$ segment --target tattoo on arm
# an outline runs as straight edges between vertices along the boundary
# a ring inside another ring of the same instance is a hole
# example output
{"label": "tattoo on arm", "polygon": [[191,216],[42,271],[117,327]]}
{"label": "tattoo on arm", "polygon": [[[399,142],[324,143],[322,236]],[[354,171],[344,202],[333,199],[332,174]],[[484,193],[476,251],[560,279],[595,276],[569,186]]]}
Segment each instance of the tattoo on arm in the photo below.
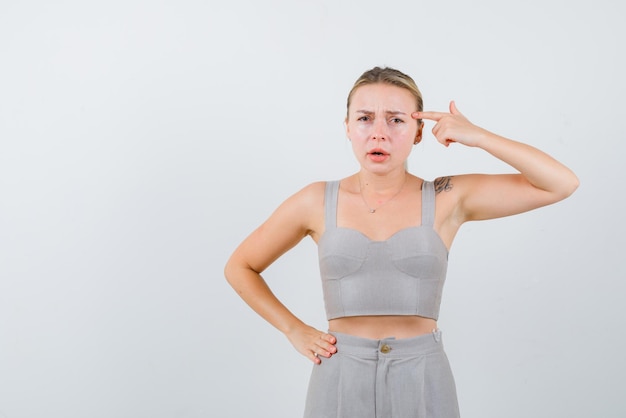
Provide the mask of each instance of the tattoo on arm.
{"label": "tattoo on arm", "polygon": [[452,180],[451,182],[452,178],[451,176],[448,176],[444,177],[440,177],[434,180],[434,185],[436,194],[438,194],[443,191],[447,191],[446,192],[450,191],[453,187]]}

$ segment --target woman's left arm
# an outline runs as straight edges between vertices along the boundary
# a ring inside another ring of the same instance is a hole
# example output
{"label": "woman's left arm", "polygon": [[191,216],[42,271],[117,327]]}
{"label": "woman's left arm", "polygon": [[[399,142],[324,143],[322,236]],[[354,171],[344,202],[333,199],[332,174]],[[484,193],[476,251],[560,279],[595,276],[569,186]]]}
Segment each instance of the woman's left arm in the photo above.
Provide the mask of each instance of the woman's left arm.
{"label": "woman's left arm", "polygon": [[450,113],[440,112],[415,112],[412,117],[432,120],[436,122],[432,131],[437,140],[446,146],[454,142],[482,149],[518,170],[520,174],[486,175],[472,175],[456,176],[454,180],[454,190],[459,193],[458,197],[462,215],[462,221],[488,219],[516,214],[557,202],[571,195],[579,185],[578,178],[570,169],[545,153],[529,145],[508,139],[490,132],[473,124],[457,110],[455,103],[450,102]]}

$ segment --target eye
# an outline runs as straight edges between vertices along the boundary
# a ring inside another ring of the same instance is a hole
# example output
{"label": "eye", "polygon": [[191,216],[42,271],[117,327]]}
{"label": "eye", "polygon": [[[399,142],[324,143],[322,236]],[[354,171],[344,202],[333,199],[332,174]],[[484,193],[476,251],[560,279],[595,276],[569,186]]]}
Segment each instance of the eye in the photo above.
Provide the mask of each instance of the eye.
{"label": "eye", "polygon": [[356,120],[358,121],[362,121],[365,122],[370,120],[370,117],[366,115],[360,117]]}
{"label": "eye", "polygon": [[391,121],[391,123],[396,124],[404,123],[404,121],[402,119],[398,118],[392,118]]}

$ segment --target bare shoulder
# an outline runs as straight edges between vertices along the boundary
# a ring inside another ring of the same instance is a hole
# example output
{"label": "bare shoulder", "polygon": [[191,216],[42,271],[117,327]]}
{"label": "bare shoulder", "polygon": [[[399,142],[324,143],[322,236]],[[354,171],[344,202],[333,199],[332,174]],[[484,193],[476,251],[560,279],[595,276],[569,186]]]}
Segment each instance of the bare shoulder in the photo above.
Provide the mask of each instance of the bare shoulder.
{"label": "bare shoulder", "polygon": [[295,193],[292,197],[300,203],[306,205],[314,205],[322,203],[323,205],[326,182],[322,181],[310,183]]}
{"label": "bare shoulder", "polygon": [[435,193],[438,194],[442,192],[451,192],[454,186],[453,183],[453,177],[455,176],[443,176],[437,178],[433,181],[435,190]]}
{"label": "bare shoulder", "polygon": [[315,237],[320,227],[323,227],[323,213],[324,183],[313,183],[301,189],[284,200],[272,214],[240,244],[231,257],[230,265],[238,264],[247,266],[257,272],[261,272],[279,257],[294,246],[308,235]]}
{"label": "bare shoulder", "polygon": [[284,206],[289,212],[293,211],[295,216],[297,216],[302,219],[305,219],[311,216],[315,216],[320,210],[323,210],[325,186],[326,182],[315,182],[305,186],[287,199],[281,206]]}
{"label": "bare shoulder", "polygon": [[448,248],[450,248],[455,237],[460,227],[465,220],[465,216],[463,212],[461,202],[471,180],[467,175],[449,175],[439,177],[433,180],[435,192],[436,205],[435,228]]}
{"label": "bare shoulder", "polygon": [[434,181],[435,192],[438,196],[440,194],[447,195],[445,194],[454,195],[461,195],[471,188],[474,187],[481,182],[481,179],[485,177],[485,175],[477,174],[463,174],[459,175],[453,175],[437,177]]}
{"label": "bare shoulder", "polygon": [[273,220],[278,221],[285,226],[289,225],[293,228],[298,228],[303,235],[315,234],[323,223],[323,216],[324,200],[325,182],[315,182],[307,185],[286,199],[272,215],[269,221]]}
{"label": "bare shoulder", "polygon": [[456,216],[462,215],[458,211],[464,199],[476,189],[481,187],[486,175],[478,174],[458,174],[438,177],[433,181],[438,205],[445,205],[449,210],[457,213],[450,213]]}

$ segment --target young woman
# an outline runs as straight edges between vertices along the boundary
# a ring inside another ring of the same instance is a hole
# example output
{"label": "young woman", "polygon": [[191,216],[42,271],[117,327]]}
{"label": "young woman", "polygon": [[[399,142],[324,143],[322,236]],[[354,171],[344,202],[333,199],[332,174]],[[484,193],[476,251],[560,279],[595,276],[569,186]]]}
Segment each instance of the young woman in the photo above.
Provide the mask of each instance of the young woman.
{"label": "young woman", "polygon": [[[502,137],[472,124],[451,101],[449,112],[425,112],[420,91],[410,77],[394,69],[377,67],[364,73],[354,84],[347,101],[346,131],[360,168],[358,172],[339,181],[313,183],[289,198],[235,250],[225,268],[226,279],[251,308],[285,334],[296,349],[314,363],[304,417],[326,418],[405,417],[429,417],[450,418],[459,416],[455,385],[442,345],[437,320],[447,265],[448,251],[459,228],[465,222],[513,215],[563,200],[577,189],[578,180],[572,171],[546,154],[530,146]],[[307,235],[318,244],[325,307],[329,324],[327,333],[299,321],[274,295],[260,275],[267,267]],[[436,121],[432,133],[445,146],[455,143],[480,148],[515,168],[520,174],[487,175],[473,174],[437,178],[432,183],[407,172],[406,161],[414,145],[422,140],[423,119]]]}

